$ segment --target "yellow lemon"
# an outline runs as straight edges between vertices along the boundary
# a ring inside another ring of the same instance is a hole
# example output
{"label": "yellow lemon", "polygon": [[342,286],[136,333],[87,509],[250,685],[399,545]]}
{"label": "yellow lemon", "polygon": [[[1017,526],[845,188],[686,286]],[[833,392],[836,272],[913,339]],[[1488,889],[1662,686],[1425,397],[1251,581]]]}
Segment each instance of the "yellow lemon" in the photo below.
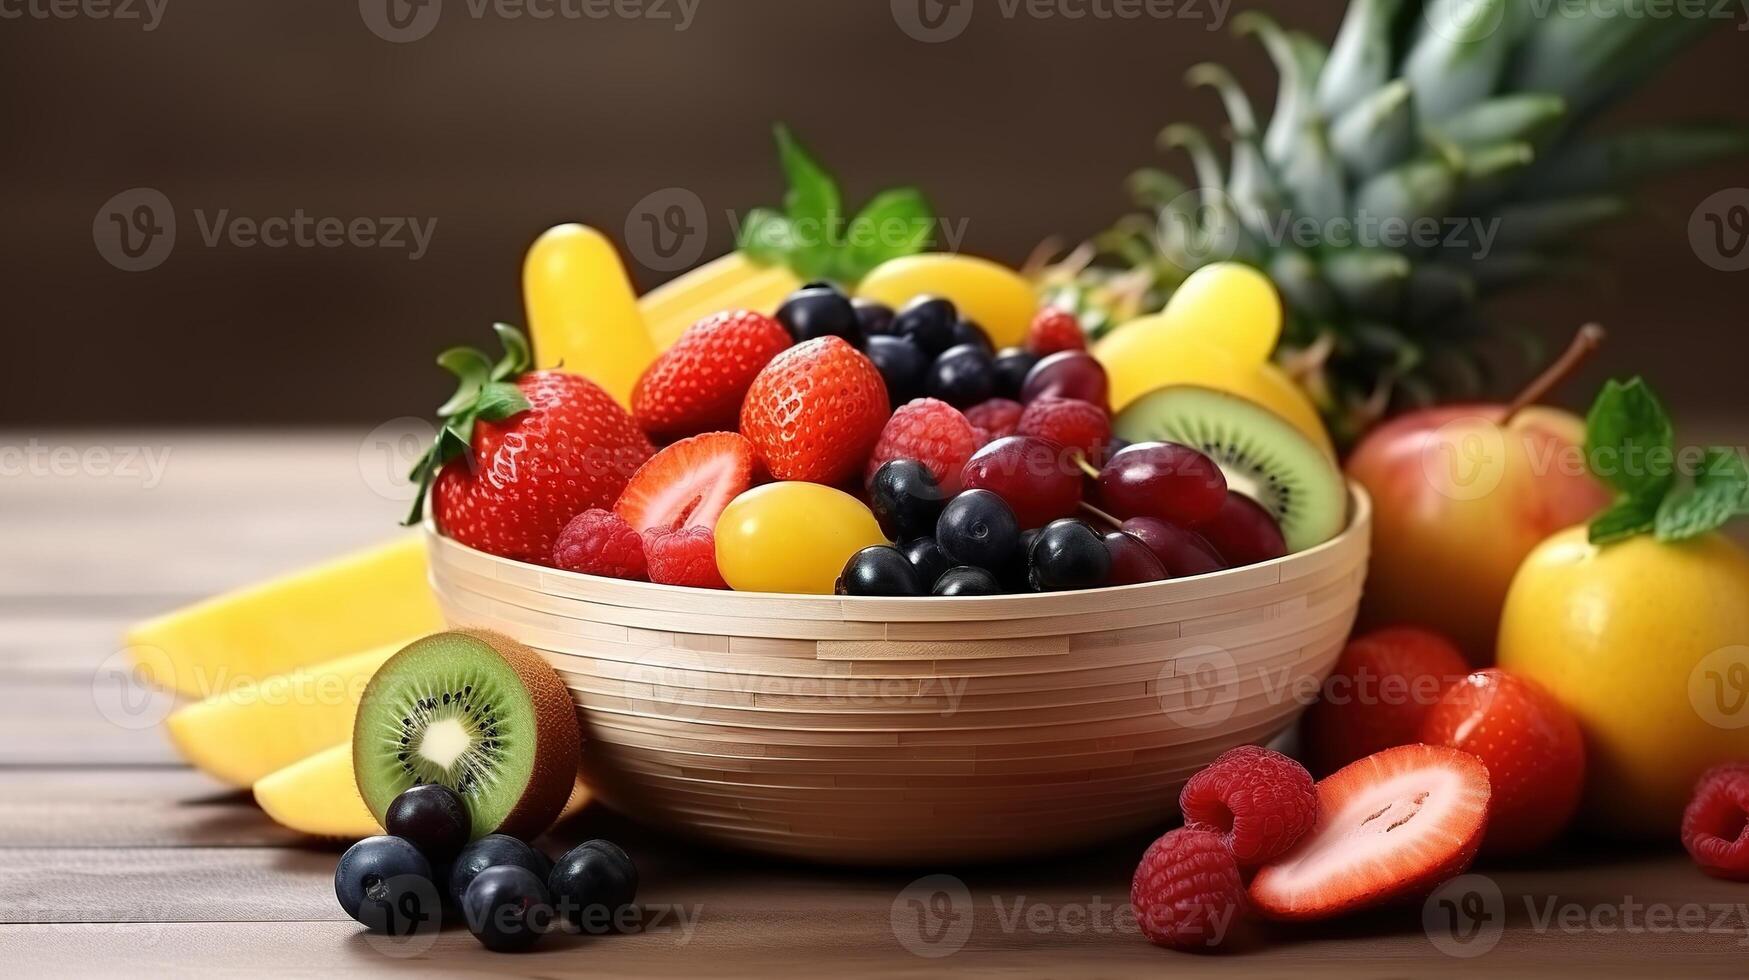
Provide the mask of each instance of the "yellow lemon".
{"label": "yellow lemon", "polygon": [[1040,304],[1033,286],[1017,272],[997,263],[965,254],[931,253],[890,260],[875,268],[859,285],[856,293],[898,309],[919,295],[941,296],[953,302],[961,315],[979,324],[997,348],[1022,345]]}
{"label": "yellow lemon", "polygon": [[1497,648],[1500,667],[1543,684],[1573,712],[1587,736],[1587,799],[1581,817],[1618,834],[1672,838],[1698,775],[1713,764],[1749,758],[1749,555],[1716,533],[1677,543],[1662,543],[1647,535],[1599,547],[1588,542],[1584,526],[1556,533],[1529,554],[1508,591]]}

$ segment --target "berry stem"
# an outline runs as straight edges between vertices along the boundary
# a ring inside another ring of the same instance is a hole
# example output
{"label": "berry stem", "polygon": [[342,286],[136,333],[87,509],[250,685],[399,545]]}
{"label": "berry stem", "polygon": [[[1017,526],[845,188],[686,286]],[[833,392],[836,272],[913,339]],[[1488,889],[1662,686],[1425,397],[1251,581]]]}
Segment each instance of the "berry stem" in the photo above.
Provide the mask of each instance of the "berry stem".
{"label": "berry stem", "polygon": [[1115,529],[1122,529],[1123,522],[1114,516],[1097,508],[1083,500],[1078,505],[1083,509],[1097,518],[1108,523]]}
{"label": "berry stem", "polygon": [[1078,452],[1071,454],[1078,468],[1089,477],[1097,480],[1101,474],[1100,470],[1087,461],[1085,457]]}
{"label": "berry stem", "polygon": [[1547,368],[1529,383],[1508,406],[1500,425],[1506,425],[1523,409],[1538,402],[1551,391],[1566,380],[1601,344],[1606,333],[1599,324],[1591,323],[1581,327],[1565,351]]}

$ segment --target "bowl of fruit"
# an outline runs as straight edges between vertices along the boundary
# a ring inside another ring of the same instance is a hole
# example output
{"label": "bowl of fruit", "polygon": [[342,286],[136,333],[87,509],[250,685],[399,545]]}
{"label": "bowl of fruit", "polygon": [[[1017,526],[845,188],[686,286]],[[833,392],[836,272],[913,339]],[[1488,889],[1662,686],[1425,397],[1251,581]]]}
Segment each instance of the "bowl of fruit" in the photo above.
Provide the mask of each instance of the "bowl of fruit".
{"label": "bowl of fruit", "polygon": [[[1268,740],[1288,727],[1331,667],[1354,621],[1368,553],[1369,501],[1345,483],[1326,446],[1257,401],[1214,388],[1178,383],[1136,396],[1113,414],[1107,367],[1086,350],[1073,315],[1038,306],[1024,281],[992,264],[960,256],[915,256],[895,273],[871,275],[854,296],[823,282],[797,288],[772,314],[731,309],[700,319],[639,373],[624,401],[575,372],[527,369],[528,344],[504,327],[505,356],[446,354],[463,387],[444,409],[446,434],[421,469],[431,486],[425,520],[432,588],[450,624],[505,633],[543,655],[567,685],[583,726],[583,776],[599,799],[635,818],[736,847],[816,860],[864,863],[1008,857],[1082,845],[1159,823],[1185,778],[1229,747]],[[919,264],[935,263],[929,290],[902,298],[879,287],[886,278],[909,290]],[[1003,274],[1015,284],[1002,303],[986,295]]]}

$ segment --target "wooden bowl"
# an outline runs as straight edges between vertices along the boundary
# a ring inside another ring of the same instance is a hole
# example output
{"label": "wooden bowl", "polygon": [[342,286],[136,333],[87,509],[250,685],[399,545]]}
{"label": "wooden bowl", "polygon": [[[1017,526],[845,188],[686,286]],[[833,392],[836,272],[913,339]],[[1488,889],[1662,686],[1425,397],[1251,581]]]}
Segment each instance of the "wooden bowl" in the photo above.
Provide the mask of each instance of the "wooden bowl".
{"label": "wooden bowl", "polygon": [[603,579],[500,559],[445,539],[427,524],[433,587],[449,622],[503,631],[543,653],[572,689],[584,728],[584,773],[601,800],[635,818],[737,848],[829,862],[873,864],[1010,858],[1081,846],[1171,821],[1183,780],[1228,747],[1267,741],[1290,725],[1331,668],[1353,624],[1366,567],[1371,503],[1356,486],[1349,528],[1318,548],[1260,565],[1180,580],[1080,592],[992,597],[894,599],[715,592]]}

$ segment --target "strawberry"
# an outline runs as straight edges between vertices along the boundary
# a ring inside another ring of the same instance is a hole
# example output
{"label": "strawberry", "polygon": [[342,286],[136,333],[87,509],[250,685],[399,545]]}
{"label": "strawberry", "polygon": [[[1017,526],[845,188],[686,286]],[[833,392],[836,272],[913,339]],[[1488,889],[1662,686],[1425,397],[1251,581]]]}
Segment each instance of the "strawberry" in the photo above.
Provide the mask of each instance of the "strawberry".
{"label": "strawberry", "polygon": [[779,354],[756,377],[741,408],[740,430],[754,446],[771,477],[781,481],[804,481],[835,485],[860,472],[889,415],[889,403],[884,381],[875,365],[841,338],[829,336],[803,342]]}
{"label": "strawberry", "polygon": [[1489,771],[1492,799],[1492,814],[1483,846],[1489,855],[1515,855],[1534,850],[1555,838],[1571,819],[1578,807],[1584,779],[1585,753],[1582,735],[1574,717],[1546,690],[1534,682],[1493,668],[1474,672],[1449,688],[1422,721],[1419,737],[1424,743],[1460,749],[1478,757]]}
{"label": "strawberry", "polygon": [[1421,721],[1447,688],[1467,674],[1471,667],[1451,641],[1431,631],[1406,626],[1378,630],[1351,640],[1340,655],[1333,671],[1323,686],[1321,699],[1305,712],[1302,731],[1307,762],[1314,773],[1325,774],[1379,750],[1418,741]]}
{"label": "strawberry", "polygon": [[612,506],[633,471],[653,454],[653,447],[626,411],[596,384],[578,375],[552,370],[527,372],[530,352],[526,338],[513,327],[496,324],[506,355],[494,365],[483,353],[466,348],[450,349],[438,361],[461,378],[458,392],[438,410],[444,424],[433,447],[410,475],[420,488],[407,523],[418,523],[429,487],[434,520],[443,534],[478,550],[525,562],[550,564],[558,534],[577,513]]}
{"label": "strawberry", "polygon": [[1039,311],[1031,323],[1026,344],[1027,350],[1041,357],[1067,350],[1086,350],[1086,340],[1079,319],[1072,313],[1055,307],[1047,307]]}
{"label": "strawberry", "polygon": [[632,413],[643,430],[660,441],[708,431],[734,429],[746,391],[760,371],[779,353],[790,346],[790,336],[777,321],[758,313],[743,310],[720,313],[702,320],[687,329],[674,345],[657,357],[640,378],[632,394]]}
{"label": "strawberry", "polygon": [[640,533],[656,527],[667,528],[697,526],[712,529],[727,504],[753,484],[755,462],[753,448],[745,438],[734,432],[717,432],[693,436],[664,448],[637,470],[614,506],[614,513]]}
{"label": "strawberry", "polygon": [[1468,753],[1440,746],[1404,745],[1363,758],[1317,783],[1319,815],[1311,832],[1292,851],[1259,869],[1248,890],[1252,906],[1267,917],[1285,920],[1323,919],[1367,907],[1423,896],[1464,870],[1477,853],[1488,821],[1490,793],[1488,772],[1483,763]]}

